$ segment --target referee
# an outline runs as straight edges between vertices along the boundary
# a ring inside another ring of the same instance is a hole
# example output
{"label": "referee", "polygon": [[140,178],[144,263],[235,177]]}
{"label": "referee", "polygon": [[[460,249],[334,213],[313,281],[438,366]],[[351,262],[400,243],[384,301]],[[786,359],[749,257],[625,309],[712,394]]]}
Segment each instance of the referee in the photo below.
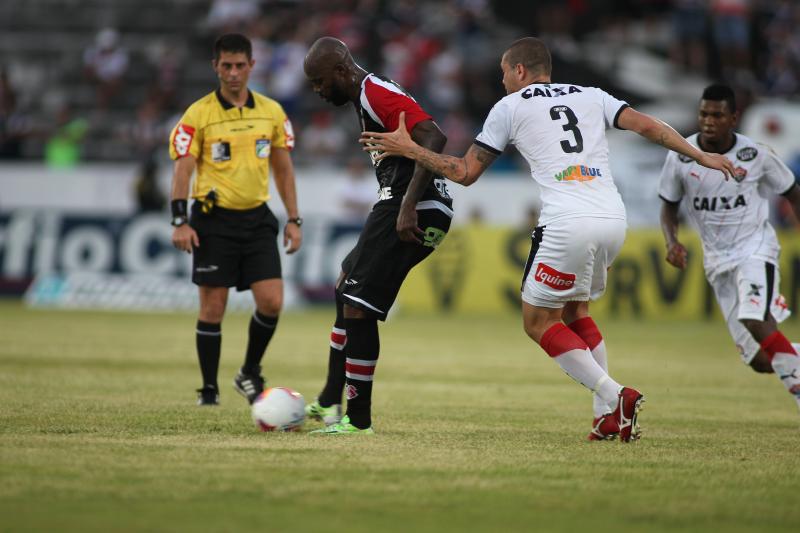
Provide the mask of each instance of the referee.
{"label": "referee", "polygon": [[[217,380],[221,342],[221,327],[230,287],[252,291],[256,308],[250,322],[247,350],[243,365],[234,380],[234,388],[251,403],[265,388],[260,363],[275,330],[284,297],[277,238],[280,224],[267,205],[270,167],[288,218],[283,234],[283,244],[290,255],[298,250],[302,242],[301,219],[298,213],[293,165],[290,156],[294,143],[292,126],[280,104],[248,89],[248,79],[254,63],[251,42],[241,34],[225,34],[217,39],[214,46],[212,65],[219,80],[219,88],[195,102],[188,108],[170,135],[170,154],[175,161],[172,185],[172,242],[176,248],[193,254],[192,282],[199,286],[200,307],[196,331],[196,344],[203,383],[198,391],[198,405],[216,405],[220,402]],[[189,213],[187,200],[191,178],[196,168],[197,173],[190,193],[194,200]]]}

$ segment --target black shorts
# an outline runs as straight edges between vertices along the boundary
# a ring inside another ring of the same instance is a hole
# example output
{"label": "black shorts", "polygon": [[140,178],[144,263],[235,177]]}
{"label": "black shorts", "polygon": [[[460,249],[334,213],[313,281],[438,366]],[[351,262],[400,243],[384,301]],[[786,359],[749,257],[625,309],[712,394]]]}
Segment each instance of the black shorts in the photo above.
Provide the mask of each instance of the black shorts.
{"label": "black shorts", "polygon": [[426,232],[423,244],[405,242],[400,240],[396,230],[396,222],[399,211],[397,206],[385,207],[375,207],[368,217],[355,248],[347,255],[342,264],[342,269],[345,277],[337,288],[337,293],[345,304],[358,308],[381,320],[385,319],[398,294],[404,280],[411,269],[433,252],[445,236],[450,227],[452,212],[445,204],[433,202],[441,208],[418,209],[418,226]]}
{"label": "black shorts", "polygon": [[216,207],[207,215],[200,212],[199,203],[195,202],[192,207],[190,224],[197,233],[200,245],[193,248],[193,265],[192,282],[200,286],[223,287],[235,287],[240,291],[249,289],[252,283],[266,279],[281,278],[281,269],[277,238],[279,227],[277,219],[266,204],[249,210],[233,210]]}

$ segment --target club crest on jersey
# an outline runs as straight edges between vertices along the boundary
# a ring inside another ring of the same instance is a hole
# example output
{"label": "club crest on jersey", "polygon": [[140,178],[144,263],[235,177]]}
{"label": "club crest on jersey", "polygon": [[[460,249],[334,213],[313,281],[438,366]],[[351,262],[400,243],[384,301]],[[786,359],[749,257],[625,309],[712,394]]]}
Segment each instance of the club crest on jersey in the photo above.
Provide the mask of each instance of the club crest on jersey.
{"label": "club crest on jersey", "polygon": [[678,157],[679,161],[680,161],[684,163],[689,163],[693,161],[695,161],[690,157],[679,153],[677,157]]}
{"label": "club crest on jersey", "polygon": [[758,155],[758,150],[754,147],[746,147],[739,150],[736,155],[737,159],[744,162],[751,161]]}
{"label": "club crest on jersey", "polygon": [[566,290],[572,288],[576,278],[576,274],[569,274],[561,272],[543,263],[539,263],[534,274],[534,279],[539,282],[544,284],[556,290]]}
{"label": "club crest on jersey", "polygon": [[601,176],[601,172],[599,168],[589,167],[582,165],[574,165],[568,167],[564,170],[554,175],[554,178],[558,181],[589,181]]}
{"label": "club crest on jersey", "polygon": [[256,156],[261,159],[265,159],[269,157],[270,153],[271,145],[271,141],[268,139],[256,139],[255,146]]}
{"label": "club crest on jersey", "polygon": [[568,94],[578,93],[583,92],[577,87],[570,85],[568,88],[564,87],[551,87],[545,86],[544,89],[537,87],[534,89],[528,88],[521,93],[522,98],[527,99],[534,97],[551,97],[564,96]]}
{"label": "club crest on jersey", "polygon": [[742,181],[746,178],[747,174],[747,170],[744,168],[740,166],[741,167],[736,167],[734,171],[733,177],[737,182],[741,182]]}
{"label": "club crest on jersey", "polygon": [[693,202],[694,209],[700,211],[717,211],[734,209],[734,208],[747,205],[744,196],[740,194],[735,197],[737,198],[723,196],[715,197],[694,197]]}

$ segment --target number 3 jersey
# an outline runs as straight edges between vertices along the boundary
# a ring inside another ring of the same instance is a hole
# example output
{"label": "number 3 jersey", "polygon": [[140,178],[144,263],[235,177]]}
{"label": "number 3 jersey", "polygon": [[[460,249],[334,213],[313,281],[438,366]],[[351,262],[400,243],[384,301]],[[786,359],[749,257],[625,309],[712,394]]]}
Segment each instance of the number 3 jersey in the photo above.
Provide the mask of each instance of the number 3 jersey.
{"label": "number 3 jersey", "polygon": [[[769,199],[772,195],[787,193],[795,184],[794,175],[771,149],[742,135],[736,134],[736,143],[724,155],[734,164],[736,171],[734,178],[725,180],[721,172],[703,167],[690,158],[673,152],[668,153],[660,178],[659,195],[663,200],[673,203],[683,202],[688,217],[700,234],[703,246],[705,271],[709,279],[738,265],[750,257],[777,264],[780,247],[774,230],[768,221]],[[692,145],[698,146],[697,134],[686,138]]]}
{"label": "number 3 jersey", "polygon": [[514,145],[530,165],[532,176],[541,188],[542,211],[540,215],[540,225],[563,219],[582,217],[625,218],[624,205],[611,176],[605,130],[613,125],[617,127],[618,116],[628,104],[613,97],[601,89],[574,85],[549,83],[530,85],[501,99],[491,110],[474,144],[499,155],[509,143]]}

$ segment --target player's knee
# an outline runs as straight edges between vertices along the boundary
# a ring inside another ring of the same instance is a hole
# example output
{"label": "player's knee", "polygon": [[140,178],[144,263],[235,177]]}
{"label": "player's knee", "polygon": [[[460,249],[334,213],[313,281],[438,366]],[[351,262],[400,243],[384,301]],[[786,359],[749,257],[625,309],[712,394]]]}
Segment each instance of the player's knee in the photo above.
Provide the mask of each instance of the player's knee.
{"label": "player's knee", "polygon": [[767,356],[763,351],[759,351],[749,364],[749,365],[755,372],[760,373],[774,373],[774,370]]}
{"label": "player's knee", "polygon": [[225,308],[225,303],[215,302],[208,302],[201,306],[199,314],[199,319],[202,321],[212,323],[221,323],[224,316]]}
{"label": "player's knee", "polygon": [[351,306],[347,304],[343,304],[343,313],[345,318],[352,319],[362,319],[367,318],[367,314],[361,309]]}
{"label": "player's knee", "polygon": [[282,310],[283,300],[283,295],[279,293],[274,293],[261,298],[257,304],[257,308],[260,313],[267,316],[278,316]]}
{"label": "player's knee", "polygon": [[535,342],[539,344],[544,333],[549,327],[540,321],[524,320],[523,323],[523,328],[526,334]]}

